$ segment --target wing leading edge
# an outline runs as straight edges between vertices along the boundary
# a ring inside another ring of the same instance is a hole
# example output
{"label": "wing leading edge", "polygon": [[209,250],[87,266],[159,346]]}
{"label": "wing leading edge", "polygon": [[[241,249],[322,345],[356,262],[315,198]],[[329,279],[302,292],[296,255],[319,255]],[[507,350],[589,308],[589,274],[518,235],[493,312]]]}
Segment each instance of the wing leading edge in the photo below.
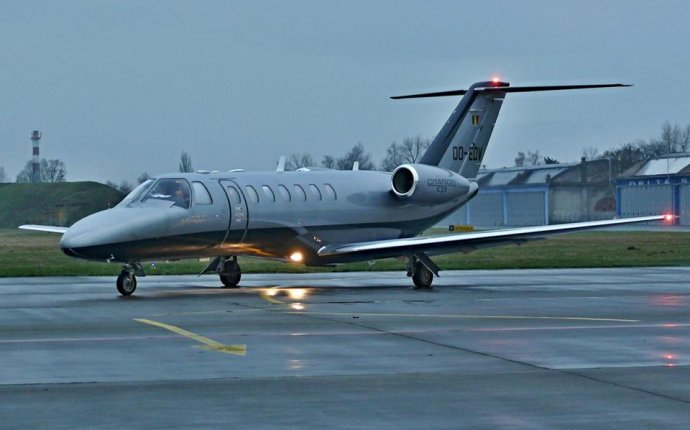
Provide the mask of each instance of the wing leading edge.
{"label": "wing leading edge", "polygon": [[63,234],[67,231],[68,227],[53,226],[37,225],[32,225],[22,225],[17,228],[21,229],[35,231],[49,232]]}
{"label": "wing leading edge", "polygon": [[327,245],[319,249],[318,255],[324,257],[360,254],[378,258],[422,252],[436,254],[471,251],[479,248],[503,245],[514,243],[522,243],[529,240],[542,239],[546,236],[619,225],[656,221],[667,219],[665,215],[598,221],[498,230],[461,234],[428,236],[344,244],[337,244]]}

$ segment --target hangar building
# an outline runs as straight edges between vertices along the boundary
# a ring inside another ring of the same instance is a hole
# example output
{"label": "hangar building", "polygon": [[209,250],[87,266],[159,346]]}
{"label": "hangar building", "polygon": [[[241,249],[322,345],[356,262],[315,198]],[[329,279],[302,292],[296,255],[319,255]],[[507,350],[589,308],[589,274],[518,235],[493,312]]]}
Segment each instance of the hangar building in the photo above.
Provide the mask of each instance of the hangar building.
{"label": "hangar building", "polygon": [[617,216],[630,217],[672,213],[679,216],[676,223],[682,225],[690,225],[690,153],[678,153],[657,157],[638,164],[625,172],[616,182],[616,193],[618,204]]}
{"label": "hangar building", "polygon": [[480,189],[478,195],[467,204],[441,222],[439,226],[458,225],[470,225],[482,227],[529,226],[614,218],[616,207],[609,160],[595,160],[588,162],[479,170],[478,179]]}

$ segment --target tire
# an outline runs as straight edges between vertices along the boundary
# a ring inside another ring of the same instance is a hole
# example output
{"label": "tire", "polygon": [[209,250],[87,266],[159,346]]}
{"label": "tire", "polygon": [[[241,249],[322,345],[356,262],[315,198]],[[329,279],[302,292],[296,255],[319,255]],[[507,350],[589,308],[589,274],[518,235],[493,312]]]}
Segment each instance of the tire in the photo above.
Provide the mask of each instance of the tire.
{"label": "tire", "polygon": [[225,264],[224,268],[226,271],[219,273],[220,279],[224,286],[228,288],[237,288],[241,278],[241,270],[240,266],[235,262],[230,260]]}
{"label": "tire", "polygon": [[123,270],[118,277],[116,284],[118,292],[123,296],[129,296],[135,292],[137,284],[136,276],[127,271]]}
{"label": "tire", "polygon": [[431,286],[434,277],[432,272],[425,266],[422,263],[418,262],[415,264],[415,268],[413,276],[412,276],[414,284],[418,289],[429,289]]}

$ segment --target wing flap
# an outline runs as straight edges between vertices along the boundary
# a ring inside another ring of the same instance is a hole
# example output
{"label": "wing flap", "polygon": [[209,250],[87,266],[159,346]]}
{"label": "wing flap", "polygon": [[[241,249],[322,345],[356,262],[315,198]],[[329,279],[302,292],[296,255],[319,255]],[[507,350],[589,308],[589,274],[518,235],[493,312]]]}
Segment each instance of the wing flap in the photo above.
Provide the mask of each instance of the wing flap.
{"label": "wing flap", "polygon": [[67,231],[68,227],[53,226],[37,225],[27,224],[29,225],[22,225],[17,228],[25,230],[38,231],[56,233],[63,234]]}
{"label": "wing flap", "polygon": [[520,243],[530,240],[542,239],[546,236],[613,226],[664,220],[666,215],[596,221],[498,230],[460,234],[429,236],[345,244],[337,244],[327,245],[319,249],[318,255],[323,257],[350,254],[364,254],[382,256],[390,256],[399,255],[411,252],[428,252],[434,254],[448,253],[462,251],[470,251],[478,248],[503,245],[513,243]]}

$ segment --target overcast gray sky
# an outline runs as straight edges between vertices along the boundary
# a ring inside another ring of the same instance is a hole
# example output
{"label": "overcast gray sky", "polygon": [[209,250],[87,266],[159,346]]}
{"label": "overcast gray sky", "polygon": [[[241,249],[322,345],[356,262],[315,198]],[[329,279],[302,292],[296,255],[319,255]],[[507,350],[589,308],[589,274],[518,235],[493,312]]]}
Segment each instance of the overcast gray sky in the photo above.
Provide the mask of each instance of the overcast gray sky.
{"label": "overcast gray sky", "polygon": [[0,164],[13,179],[31,155],[30,130],[43,131],[42,157],[64,159],[70,180],[134,180],[142,172],[157,174],[176,170],[181,150],[189,151],[196,169],[272,169],[279,155],[308,151],[319,161],[324,154],[341,155],[359,141],[380,161],[389,143],[411,136],[433,137],[457,102],[457,98],[393,101],[387,97],[401,93],[457,89],[497,75],[515,85],[532,84],[624,82],[636,85],[631,88],[572,92],[508,95],[484,162],[490,167],[511,166],[518,150],[535,150],[565,162],[578,160],[582,147],[594,146],[602,149],[657,135],[664,121],[690,123],[690,23],[690,2],[684,1],[355,1],[56,1],[0,1]]}

